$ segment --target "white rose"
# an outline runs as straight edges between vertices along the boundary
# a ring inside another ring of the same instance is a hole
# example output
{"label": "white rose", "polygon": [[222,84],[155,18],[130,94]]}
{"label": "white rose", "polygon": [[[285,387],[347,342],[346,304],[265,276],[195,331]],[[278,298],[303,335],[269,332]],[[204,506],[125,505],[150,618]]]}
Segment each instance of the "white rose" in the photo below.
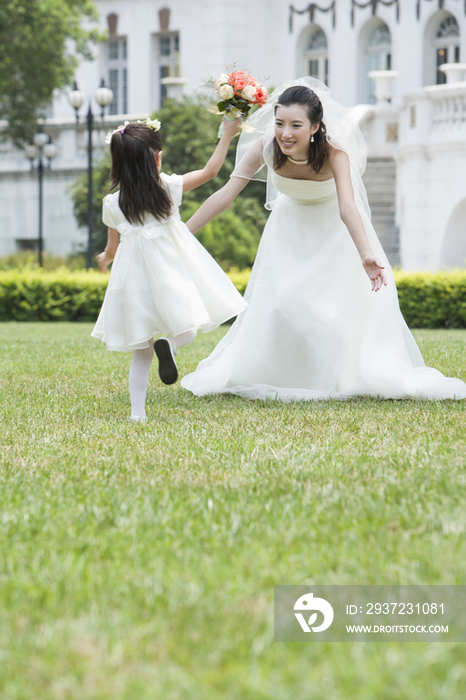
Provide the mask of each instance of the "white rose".
{"label": "white rose", "polygon": [[228,74],[220,73],[220,78],[216,81],[215,86],[217,90],[220,90],[220,87],[225,84],[228,84],[229,78]]}
{"label": "white rose", "polygon": [[246,100],[251,101],[253,100],[256,94],[256,87],[253,85],[247,85],[242,91],[242,95]]}
{"label": "white rose", "polygon": [[227,100],[233,97],[234,95],[234,90],[232,86],[228,85],[223,85],[218,89],[219,93],[223,100]]}

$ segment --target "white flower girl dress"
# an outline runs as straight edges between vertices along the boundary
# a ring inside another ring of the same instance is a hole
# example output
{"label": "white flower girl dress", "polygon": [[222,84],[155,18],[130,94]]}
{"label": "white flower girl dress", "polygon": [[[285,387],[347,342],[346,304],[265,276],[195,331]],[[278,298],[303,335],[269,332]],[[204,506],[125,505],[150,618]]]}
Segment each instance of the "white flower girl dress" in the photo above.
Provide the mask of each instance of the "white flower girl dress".
{"label": "white flower girl dress", "polygon": [[168,176],[162,173],[161,178],[173,201],[171,217],[159,222],[151,214],[146,214],[144,225],[133,225],[126,220],[119,206],[119,192],[106,196],[103,205],[103,222],[120,233],[120,242],[114,259],[102,308],[91,335],[105,342],[108,350],[125,351],[147,348],[156,334],[176,336],[188,331],[202,329],[206,333],[243,311],[247,304],[220,267],[181,220],[178,208],[181,204],[183,189],[183,177],[176,175]]}

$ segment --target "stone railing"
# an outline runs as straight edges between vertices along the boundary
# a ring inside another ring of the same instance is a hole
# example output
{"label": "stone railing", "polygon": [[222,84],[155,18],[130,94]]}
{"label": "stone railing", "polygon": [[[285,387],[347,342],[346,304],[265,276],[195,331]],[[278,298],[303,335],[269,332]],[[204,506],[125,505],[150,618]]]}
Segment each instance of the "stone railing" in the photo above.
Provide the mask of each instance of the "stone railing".
{"label": "stone railing", "polygon": [[[433,102],[432,117],[432,131],[437,131],[445,132],[452,130],[464,129],[466,126],[466,83],[457,83],[443,86],[432,86],[425,89],[429,99]],[[452,135],[450,132],[448,141]]]}
{"label": "stone railing", "polygon": [[466,82],[428,86],[414,93],[404,96],[400,119],[400,146],[406,146],[411,144],[428,143],[452,143],[466,138]]}
{"label": "stone railing", "polygon": [[402,265],[408,269],[440,269],[444,266],[463,266],[466,252],[464,233],[466,229],[466,191],[465,187],[466,157],[466,82],[450,82],[443,85],[428,86],[403,97],[400,115],[400,142],[396,153],[397,167],[397,221],[400,227],[401,257]]}

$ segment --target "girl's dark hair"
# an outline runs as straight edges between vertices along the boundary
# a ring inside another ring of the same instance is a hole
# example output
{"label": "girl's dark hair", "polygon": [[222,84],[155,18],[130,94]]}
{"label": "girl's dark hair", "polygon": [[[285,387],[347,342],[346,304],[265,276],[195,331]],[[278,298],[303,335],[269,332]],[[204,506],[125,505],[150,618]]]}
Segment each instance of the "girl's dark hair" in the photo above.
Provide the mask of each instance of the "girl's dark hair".
{"label": "girl's dark hair", "polygon": [[160,134],[143,123],[134,122],[126,125],[124,129],[115,131],[111,140],[111,149],[112,163],[110,176],[112,190],[118,185],[120,186],[119,203],[120,208],[126,219],[133,224],[144,224],[144,213],[150,213],[158,220],[169,218],[171,211],[172,201],[168,193],[162,184],[155,160],[156,156],[162,149]]}
{"label": "girl's dark hair", "polygon": [[[308,164],[316,173],[320,172],[329,153],[329,148],[325,124],[322,120],[323,116],[323,110],[321,102],[315,92],[304,86],[296,86],[286,89],[280,96],[276,108],[282,106],[289,106],[297,104],[305,107],[311,125],[321,124],[314,135],[314,142],[309,142],[308,155]],[[274,142],[274,169],[280,169],[287,161],[287,155],[282,152],[275,137]]]}

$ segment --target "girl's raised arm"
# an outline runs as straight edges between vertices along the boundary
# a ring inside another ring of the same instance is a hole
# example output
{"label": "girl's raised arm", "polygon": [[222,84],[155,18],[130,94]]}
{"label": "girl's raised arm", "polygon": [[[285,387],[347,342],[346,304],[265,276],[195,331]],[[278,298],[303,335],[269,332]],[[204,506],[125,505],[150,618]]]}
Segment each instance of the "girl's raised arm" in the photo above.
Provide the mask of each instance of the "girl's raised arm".
{"label": "girl's raised arm", "polygon": [[387,277],[381,262],[373,255],[360,214],[355,203],[350,171],[350,162],[346,153],[336,148],[330,148],[329,161],[335,180],[341,219],[346,226],[358,250],[364,269],[371,281],[372,291],[378,291],[382,285],[387,285]]}
{"label": "girl's raised arm", "polygon": [[239,118],[233,121],[227,121],[224,117],[223,122],[223,133],[212,155],[202,170],[193,171],[183,175],[183,192],[187,192],[196,188],[214,178],[218,173],[225,160],[231,140],[240,130],[241,119]]}
{"label": "girl's raised arm", "polygon": [[263,151],[262,140],[260,140],[250,148],[242,160],[240,166],[231,177],[229,181],[226,185],[209,197],[189,220],[186,224],[192,233],[196,233],[206,224],[227,209],[236,197],[244,188],[253,176],[263,164],[262,149]]}

